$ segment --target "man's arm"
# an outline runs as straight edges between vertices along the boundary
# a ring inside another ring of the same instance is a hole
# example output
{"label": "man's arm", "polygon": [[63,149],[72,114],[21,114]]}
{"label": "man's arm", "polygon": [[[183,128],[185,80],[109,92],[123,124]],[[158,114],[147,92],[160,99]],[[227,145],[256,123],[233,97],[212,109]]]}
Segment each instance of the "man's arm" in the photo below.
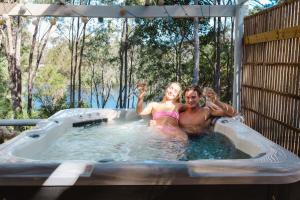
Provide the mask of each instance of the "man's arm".
{"label": "man's arm", "polygon": [[180,105],[178,109],[178,111],[179,113],[184,112],[188,109],[187,108],[186,105],[180,103]]}

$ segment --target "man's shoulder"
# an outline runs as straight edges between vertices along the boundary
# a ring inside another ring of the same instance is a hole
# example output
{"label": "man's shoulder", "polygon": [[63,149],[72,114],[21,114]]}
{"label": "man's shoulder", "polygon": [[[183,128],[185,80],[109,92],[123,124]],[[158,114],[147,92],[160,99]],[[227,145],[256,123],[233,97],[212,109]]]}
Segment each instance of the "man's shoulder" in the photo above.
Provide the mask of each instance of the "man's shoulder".
{"label": "man's shoulder", "polygon": [[206,107],[201,107],[197,109],[195,113],[195,111],[187,111],[183,113],[186,113],[188,115],[198,116],[209,115],[210,115],[211,111],[210,108]]}

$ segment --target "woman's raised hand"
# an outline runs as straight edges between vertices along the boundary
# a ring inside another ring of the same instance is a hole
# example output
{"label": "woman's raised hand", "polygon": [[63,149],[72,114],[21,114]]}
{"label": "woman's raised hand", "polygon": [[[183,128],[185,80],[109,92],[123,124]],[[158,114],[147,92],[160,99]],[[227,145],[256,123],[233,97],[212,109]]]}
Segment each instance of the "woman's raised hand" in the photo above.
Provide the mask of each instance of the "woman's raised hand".
{"label": "woman's raised hand", "polygon": [[214,111],[219,110],[221,109],[215,104],[211,101],[207,101],[206,104],[206,106],[210,108],[210,109]]}

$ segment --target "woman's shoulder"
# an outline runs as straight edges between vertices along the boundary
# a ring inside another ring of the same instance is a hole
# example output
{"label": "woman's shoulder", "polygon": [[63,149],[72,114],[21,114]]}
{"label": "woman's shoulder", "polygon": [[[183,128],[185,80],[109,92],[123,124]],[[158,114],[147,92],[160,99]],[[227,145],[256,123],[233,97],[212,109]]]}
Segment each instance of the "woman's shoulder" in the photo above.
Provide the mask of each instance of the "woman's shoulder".
{"label": "woman's shoulder", "polygon": [[148,104],[154,107],[159,106],[160,103],[156,102],[151,102]]}

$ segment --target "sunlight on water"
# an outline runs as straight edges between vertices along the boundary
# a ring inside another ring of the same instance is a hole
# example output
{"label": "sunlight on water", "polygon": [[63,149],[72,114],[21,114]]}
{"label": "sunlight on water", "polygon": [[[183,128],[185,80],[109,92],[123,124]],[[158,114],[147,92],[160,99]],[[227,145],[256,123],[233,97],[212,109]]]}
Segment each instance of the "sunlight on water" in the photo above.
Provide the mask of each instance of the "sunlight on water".
{"label": "sunlight on water", "polygon": [[[183,144],[165,137],[160,134],[154,133],[148,129],[146,124],[141,121],[137,122],[119,124],[104,124],[100,126],[73,128],[70,129],[59,138],[44,151],[34,155],[33,159],[40,160],[74,160],[115,161],[163,160],[186,160],[201,159],[201,155],[205,158],[214,158],[213,148],[208,148],[200,142],[201,143],[190,140],[188,147]],[[223,148],[225,153],[225,157],[228,157],[228,148],[232,152],[233,147],[229,140],[229,144],[223,143],[221,142],[222,147],[217,148],[218,150]],[[217,159],[222,159],[222,153],[218,153],[215,157]],[[207,151],[213,151],[209,153],[203,153]],[[212,143],[214,147],[216,143]]]}

